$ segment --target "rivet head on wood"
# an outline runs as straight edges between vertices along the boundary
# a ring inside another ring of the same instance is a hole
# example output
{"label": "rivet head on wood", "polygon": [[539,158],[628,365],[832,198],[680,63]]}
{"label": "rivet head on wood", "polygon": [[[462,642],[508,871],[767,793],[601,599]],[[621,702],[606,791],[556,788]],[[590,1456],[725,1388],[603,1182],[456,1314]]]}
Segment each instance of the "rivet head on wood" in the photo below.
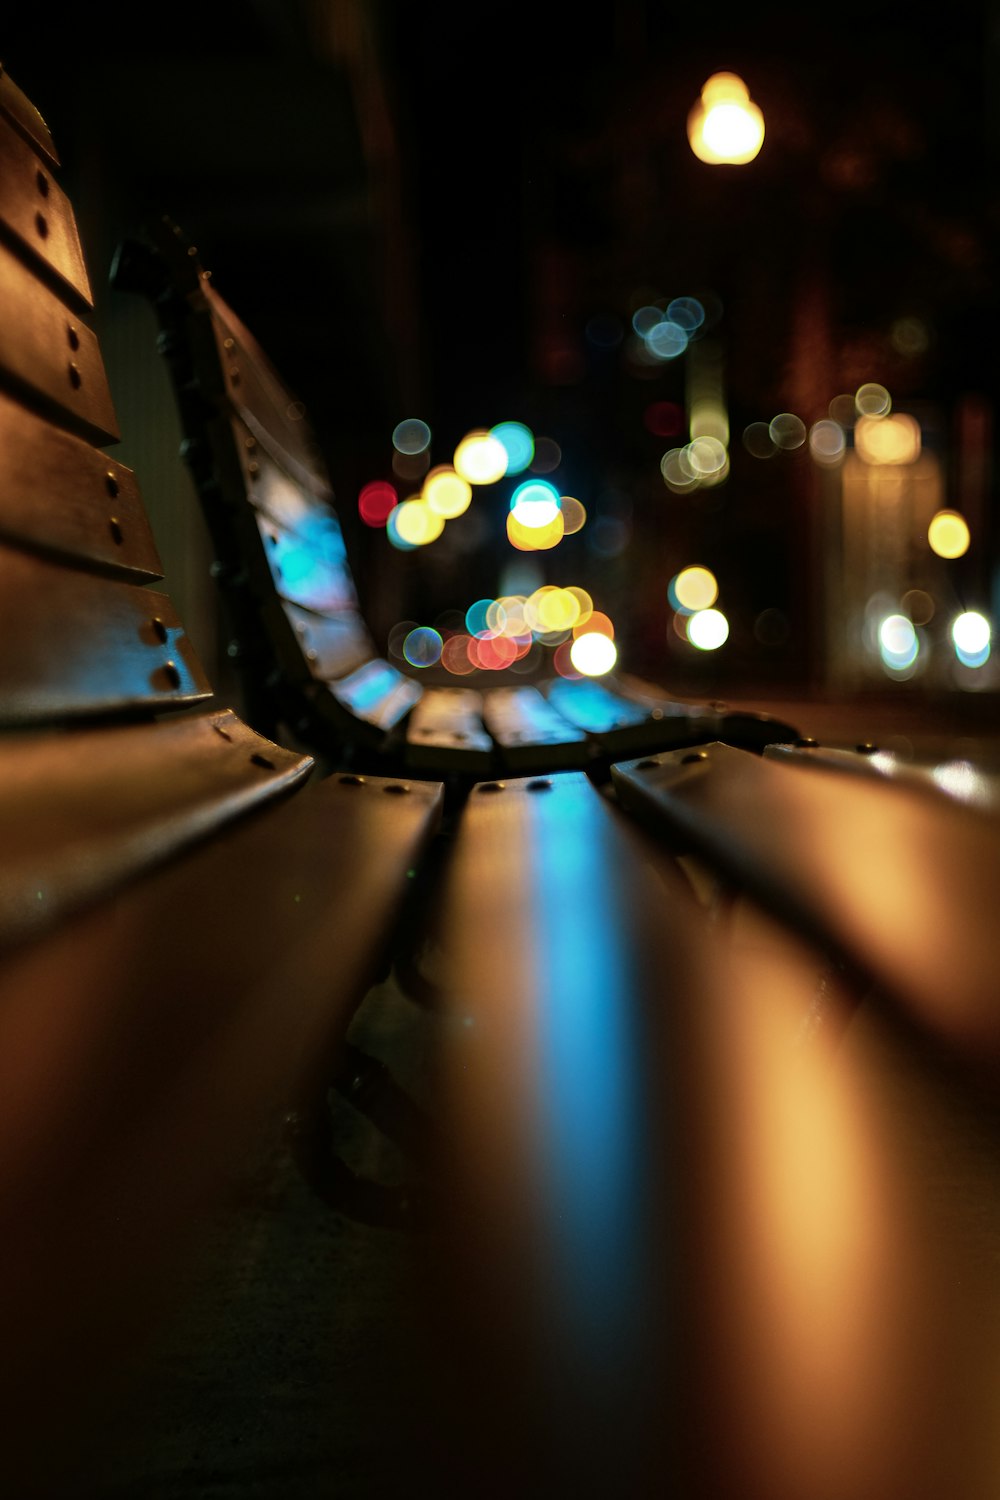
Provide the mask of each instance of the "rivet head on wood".
{"label": "rivet head on wood", "polygon": [[530,792],[536,792],[552,790],[552,782],[546,778],[536,778],[528,782],[525,789]]}
{"label": "rivet head on wood", "polygon": [[74,389],[79,389],[82,384],[82,376],[78,366],[74,361],[70,361],[68,367],[68,372],[70,383]]}
{"label": "rivet head on wood", "polygon": [[160,642],[165,643],[168,639],[168,631],[166,626],[162,620],[158,617],[153,617],[151,622],[153,631],[155,635]]}
{"label": "rivet head on wood", "polygon": [[635,769],[640,770],[650,770],[658,767],[661,763],[658,759],[650,758],[646,758],[637,762]]}
{"label": "rivet head on wood", "polygon": [[812,748],[817,747],[818,742],[815,738],[809,737],[798,737],[795,742],[796,747],[801,748]]}
{"label": "rivet head on wood", "polygon": [[681,758],[681,764],[688,764],[708,760],[708,753],[704,751],[696,751],[685,754]]}
{"label": "rivet head on wood", "polygon": [[392,783],[382,788],[385,793],[397,795],[404,795],[409,793],[410,787],[407,785],[399,783]]}
{"label": "rivet head on wood", "polygon": [[40,168],[36,174],[36,182],[38,190],[42,197],[48,197],[50,184],[46,175]]}
{"label": "rivet head on wood", "polygon": [[35,225],[37,233],[43,239],[47,237],[48,233],[48,223],[46,218],[41,212],[37,212],[35,216]]}
{"label": "rivet head on wood", "polygon": [[249,757],[250,763],[265,769],[274,770],[275,768],[274,762],[263,755],[259,753],[254,753]]}
{"label": "rivet head on wood", "polygon": [[338,777],[340,784],[351,786],[360,786],[365,784],[365,778],[355,774],[345,774]]}
{"label": "rivet head on wood", "polygon": [[500,782],[487,782],[479,785],[476,790],[481,793],[495,793],[504,790],[504,784]]}
{"label": "rivet head on wood", "polygon": [[71,324],[67,326],[67,340],[70,348],[75,351],[79,349],[80,345],[80,340],[78,332],[75,326]]}
{"label": "rivet head on wood", "polygon": [[179,670],[174,662],[169,661],[164,664],[163,671],[164,676],[169,687],[175,689],[181,686],[181,678]]}
{"label": "rivet head on wood", "polygon": [[877,747],[873,742],[864,742],[856,745],[856,750],[858,754],[869,755],[876,753]]}
{"label": "rivet head on wood", "polygon": [[109,520],[109,530],[112,538],[116,545],[122,545],[124,540],[122,529],[117,517],[111,517]]}
{"label": "rivet head on wood", "polygon": [[107,493],[112,498],[116,498],[119,493],[119,484],[117,479],[113,472],[108,471],[105,477],[105,485]]}

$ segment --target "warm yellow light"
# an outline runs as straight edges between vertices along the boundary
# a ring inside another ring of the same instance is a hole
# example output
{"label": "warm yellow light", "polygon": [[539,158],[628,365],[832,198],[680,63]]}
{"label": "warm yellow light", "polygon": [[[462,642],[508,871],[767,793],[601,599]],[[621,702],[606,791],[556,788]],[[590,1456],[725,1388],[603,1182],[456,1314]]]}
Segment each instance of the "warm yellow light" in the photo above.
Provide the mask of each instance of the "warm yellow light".
{"label": "warm yellow light", "polygon": [[674,581],[674,592],[679,603],[687,610],[694,611],[705,609],[714,604],[718,594],[718,583],[713,573],[707,568],[700,566],[691,566],[682,570]]}
{"label": "warm yellow light", "polygon": [[485,485],[497,482],[506,472],[508,464],[508,454],[502,442],[486,430],[476,430],[467,434],[458,445],[454,454],[454,469],[471,484]]}
{"label": "warm yellow light", "polygon": [[471,501],[472,492],[471,485],[450,467],[443,465],[431,470],[424,483],[422,497],[430,510],[446,519],[453,519],[465,512]]}
{"label": "warm yellow light", "polygon": [[854,426],[855,449],[860,459],[869,464],[907,464],[915,462],[919,458],[921,450],[921,429],[916,419],[909,414],[898,413],[888,416],[861,416]]}
{"label": "warm yellow light", "polygon": [[617,659],[617,649],[611,639],[605,635],[597,633],[586,633],[575,639],[570,650],[570,659],[573,666],[580,673],[587,676],[597,676],[604,675],[612,669]]}
{"label": "warm yellow light", "polygon": [[429,509],[421,498],[412,498],[401,503],[394,512],[394,522],[396,531],[401,540],[413,546],[427,545],[441,535],[444,527],[444,519]]}
{"label": "warm yellow light", "polygon": [[758,154],[764,139],[764,123],[761,111],[751,100],[744,81],[731,72],[712,75],[701,90],[701,97],[689,114],[687,128],[691,149],[700,160],[710,164],[743,164],[750,161]]}
{"label": "warm yellow light", "polygon": [[556,508],[552,520],[544,526],[527,526],[522,523],[515,511],[509,511],[506,520],[507,537],[512,545],[522,551],[549,550],[560,543],[564,534],[564,524],[561,510]]}
{"label": "warm yellow light", "polygon": [[969,547],[971,539],[969,527],[963,516],[954,510],[941,510],[932,519],[928,528],[928,541],[931,548],[938,556],[948,559],[955,559],[965,554]]}
{"label": "warm yellow light", "polygon": [[556,587],[548,591],[538,602],[537,613],[541,629],[545,632],[557,632],[573,628],[580,620],[580,602],[570,590]]}

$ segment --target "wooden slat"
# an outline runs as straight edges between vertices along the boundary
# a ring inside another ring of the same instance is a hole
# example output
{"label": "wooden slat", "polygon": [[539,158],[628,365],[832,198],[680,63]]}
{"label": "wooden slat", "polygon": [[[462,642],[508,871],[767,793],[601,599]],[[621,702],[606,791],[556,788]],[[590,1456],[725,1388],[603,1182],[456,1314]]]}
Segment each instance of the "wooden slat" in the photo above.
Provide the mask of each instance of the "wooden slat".
{"label": "wooden slat", "polygon": [[206,279],[202,284],[202,294],[209,309],[215,346],[214,370],[207,356],[198,360],[198,374],[207,391],[225,398],[261,445],[288,471],[315,493],[328,499],[332,497],[329,480],[301,403],[285,385],[249,331]]}
{"label": "wooden slat", "polygon": [[383,961],[395,917],[440,814],[441,787],[412,783],[407,794],[386,795],[387,781],[311,784],[282,805],[263,810],[49,934],[46,942],[24,944],[0,965],[0,1231],[4,1247],[0,1310],[5,1352],[0,1371],[5,1433],[0,1469],[6,1494],[89,1493],[87,1456],[115,1442],[124,1399],[151,1331],[171,1313],[180,1256],[203,1249],[196,1237],[263,1134],[277,1131],[284,1113],[326,1076],[354,1008]]}
{"label": "wooden slat", "polygon": [[60,164],[48,126],[37,109],[0,65],[0,110],[51,168],[58,168]]}
{"label": "wooden slat", "polygon": [[738,885],[815,940],[839,949],[919,1022],[975,1062],[993,1067],[1000,1059],[1000,1014],[996,1006],[996,967],[991,928],[1000,894],[1000,842],[995,821],[947,799],[896,784],[760,758],[720,744],[697,751],[675,752],[612,769],[620,800],[645,822],[702,855]]}
{"label": "wooden slat", "polygon": [[286,750],[257,735],[227,710],[142,725],[71,731],[58,736],[29,734],[0,741],[0,825],[4,829],[2,873],[0,877],[0,948],[62,920],[67,912],[106,893],[126,879],[300,782],[311,771],[312,759]]}
{"label": "wooden slat", "polygon": [[[336,716],[335,722],[342,730],[375,730],[381,735],[394,729],[418,701],[422,692],[420,685],[402,674],[383,659],[377,658],[366,663],[347,677],[327,684],[327,701],[336,705],[342,712]],[[317,703],[322,711],[325,699],[319,696]]]}
{"label": "wooden slat", "polygon": [[415,767],[440,766],[442,771],[457,771],[480,777],[490,772],[493,760],[493,743],[483,724],[481,694],[470,689],[425,688],[407,720],[406,762]]}
{"label": "wooden slat", "polygon": [[241,468],[245,493],[248,499],[276,523],[288,530],[309,532],[316,516],[333,517],[329,495],[318,495],[298,478],[288,474],[257,440],[246,425],[237,418],[231,418],[227,424]]}
{"label": "wooden slat", "polygon": [[342,535],[334,517],[317,512],[307,528],[291,532],[258,513],[253,513],[266,560],[277,591],[288,602],[321,614],[356,613],[357,601],[352,577],[347,566]]}
{"label": "wooden slat", "polygon": [[3,185],[0,214],[4,228],[17,239],[21,247],[55,277],[64,294],[80,311],[93,306],[93,298],[72,207],[66,195],[50,173],[40,162],[36,153],[4,118],[0,115],[0,181]]}
{"label": "wooden slat", "polygon": [[504,763],[513,772],[536,768],[567,769],[585,764],[592,756],[586,735],[562,716],[536,687],[525,685],[518,687],[505,687],[488,690],[483,697],[483,716],[485,724],[501,752]]}
{"label": "wooden slat", "polygon": [[977,747],[974,741],[970,745],[971,754],[936,755],[910,754],[869,746],[852,749],[808,744],[795,747],[781,743],[765,747],[764,755],[777,761],[804,767],[812,765],[833,771],[839,771],[895,781],[947,797],[994,816],[1000,815],[1000,767],[996,745],[989,751],[981,741]]}
{"label": "wooden slat", "polygon": [[441,1143],[432,1180],[439,1191],[443,1230],[434,1240],[429,1344],[439,1361],[429,1366],[442,1382],[416,1393],[454,1416],[447,1440],[457,1470],[441,1492],[467,1493],[476,1472],[487,1475],[486,1494],[634,1494],[635,1458],[660,1437],[663,1422],[648,1423],[658,1393],[643,1383],[649,1349],[660,1344],[657,1245],[648,1238],[659,1193],[658,1160],[669,1141],[649,1128],[653,1096],[670,1088],[675,1068],[650,1051],[650,1015],[689,1003],[692,943],[702,919],[677,871],[652,868],[638,838],[580,772],[507,780],[474,788],[454,833],[427,935],[434,985],[432,1006],[442,1035],[432,1097]]}
{"label": "wooden slat", "polygon": [[691,736],[690,722],[682,707],[678,713],[666,716],[615,692],[613,686],[590,679],[560,679],[546,684],[545,691],[550,703],[565,719],[590,736],[607,755],[623,755],[674,743],[690,741]]}
{"label": "wooden slat", "polygon": [[[290,626],[294,636],[295,656],[290,659],[285,655],[286,670],[321,681],[346,677],[375,655],[373,643],[360,615],[344,613],[330,617],[308,611],[283,601],[276,600],[264,607],[265,617],[270,618],[280,610],[286,627]],[[279,642],[285,632],[279,633],[276,621],[272,620],[272,638]]]}
{"label": "wooden slat", "polygon": [[8,547],[0,547],[0,723],[15,725],[140,707],[150,710],[180,706],[209,697],[212,691],[170,600],[161,593],[75,570]]}
{"label": "wooden slat", "polygon": [[65,433],[0,392],[0,449],[3,455],[4,478],[0,490],[0,539],[29,544],[64,557],[80,559],[140,582],[162,577],[162,567],[133,471],[81,439]]}
{"label": "wooden slat", "polygon": [[101,356],[94,333],[47,288],[6,244],[0,242],[0,303],[5,311],[0,323],[0,383],[28,395],[72,430],[99,444],[117,441],[120,434]]}

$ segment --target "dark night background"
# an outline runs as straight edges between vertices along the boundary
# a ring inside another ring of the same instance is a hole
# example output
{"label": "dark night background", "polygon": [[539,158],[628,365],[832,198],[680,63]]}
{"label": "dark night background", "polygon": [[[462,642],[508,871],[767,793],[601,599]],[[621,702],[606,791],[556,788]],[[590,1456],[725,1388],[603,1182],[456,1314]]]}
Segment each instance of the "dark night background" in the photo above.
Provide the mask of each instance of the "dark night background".
{"label": "dark night background", "polygon": [[[139,431],[140,362],[155,360],[149,324],[126,330],[106,278],[115,244],[152,213],[169,212],[197,244],[219,287],[305,402],[327,455],[365,608],[378,636],[400,616],[425,621],[499,588],[501,494],[484,496],[474,519],[419,557],[400,557],[356,519],[359,484],[391,473],[390,429],[402,416],[421,415],[433,428],[432,463],[446,462],[466,429],[516,417],[561,444],[560,486],[586,503],[592,524],[546,564],[552,582],[584,581],[619,623],[620,641],[636,667],[667,680],[695,669],[665,646],[663,590],[679,563],[710,557],[733,613],[733,637],[712,672],[802,689],[819,681],[815,557],[804,464],[754,465],[737,441],[745,424],[787,409],[816,421],[832,396],[873,378],[924,412],[948,462],[956,402],[972,392],[993,412],[997,337],[998,18],[990,5],[755,7],[736,12],[621,0],[594,9],[536,4],[433,5],[211,0],[153,11],[97,4],[50,16],[39,6],[6,18],[0,59],[45,115],[64,157],[64,179],[78,210],[126,443],[160,532],[170,583],[199,618],[203,568],[190,532],[176,529],[179,475]],[[701,292],[718,300],[732,438],[731,478],[699,499],[668,494],[657,466],[666,443],[643,424],[650,401],[683,401],[682,362],[641,378],[586,332],[595,317],[627,322],[638,301]],[[747,168],[705,168],[688,150],[684,120],[707,75],[722,68],[740,71],[764,113],[768,133],[761,156]],[[990,608],[997,536],[986,518],[962,584],[969,601]],[[767,652],[738,624],[776,608],[792,623],[786,640]],[[900,318],[919,319],[927,347],[901,354],[889,334]]]}

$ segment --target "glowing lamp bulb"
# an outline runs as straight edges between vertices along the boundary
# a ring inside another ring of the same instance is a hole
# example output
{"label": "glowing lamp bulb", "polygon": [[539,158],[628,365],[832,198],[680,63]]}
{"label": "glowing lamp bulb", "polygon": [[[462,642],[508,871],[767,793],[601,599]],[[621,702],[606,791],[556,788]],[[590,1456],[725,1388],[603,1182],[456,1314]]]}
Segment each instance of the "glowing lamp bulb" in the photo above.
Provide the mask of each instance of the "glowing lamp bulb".
{"label": "glowing lamp bulb", "polygon": [[701,91],[701,96],[688,115],[687,130],[691,149],[700,160],[710,164],[744,164],[754,159],[760,150],[764,139],[764,121],[760,109],[750,98],[748,89],[741,78],[731,73],[718,73],[709,78]]}

